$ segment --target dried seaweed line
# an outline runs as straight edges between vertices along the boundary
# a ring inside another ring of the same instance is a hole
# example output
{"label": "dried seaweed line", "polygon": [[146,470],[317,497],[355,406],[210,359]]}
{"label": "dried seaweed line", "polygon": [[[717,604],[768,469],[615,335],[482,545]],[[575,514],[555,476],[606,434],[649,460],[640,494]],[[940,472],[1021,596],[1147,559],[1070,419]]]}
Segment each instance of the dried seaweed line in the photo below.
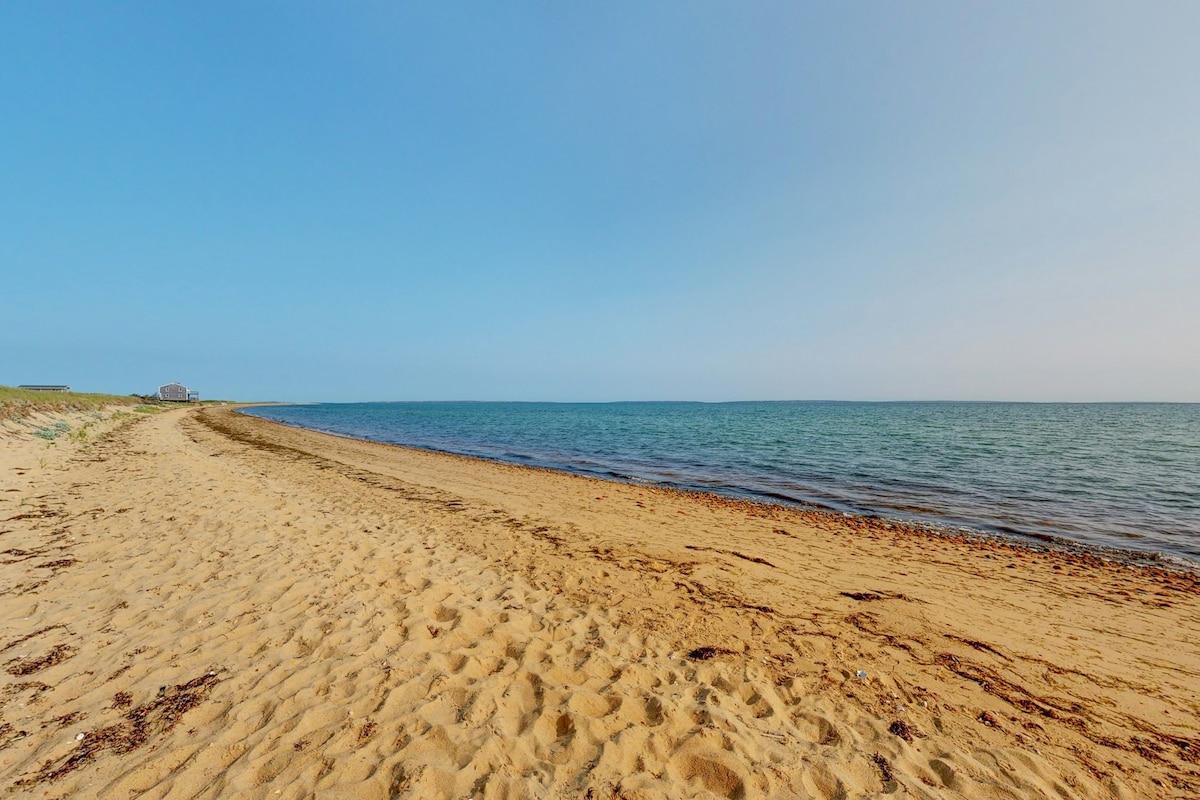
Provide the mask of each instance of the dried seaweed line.
{"label": "dried seaweed line", "polygon": [[104,751],[122,754],[130,752],[147,743],[153,736],[167,733],[179,723],[185,713],[203,702],[219,681],[215,673],[209,673],[173,687],[163,687],[155,700],[130,709],[118,723],[87,733],[72,752],[60,759],[45,762],[38,771],[17,781],[13,786],[19,788],[57,780],[95,760]]}
{"label": "dried seaweed line", "polygon": [[58,664],[74,656],[79,651],[75,647],[65,644],[58,644],[45,654],[39,657],[11,659],[6,666],[5,671],[14,676],[26,676]]}

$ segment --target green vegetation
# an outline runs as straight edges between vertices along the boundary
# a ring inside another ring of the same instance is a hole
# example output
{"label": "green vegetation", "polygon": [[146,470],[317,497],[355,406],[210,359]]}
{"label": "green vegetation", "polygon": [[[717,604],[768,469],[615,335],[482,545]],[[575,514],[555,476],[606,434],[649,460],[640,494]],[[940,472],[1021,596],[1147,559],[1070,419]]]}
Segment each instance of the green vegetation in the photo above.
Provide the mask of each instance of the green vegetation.
{"label": "green vegetation", "polygon": [[94,419],[83,423],[80,428],[69,433],[67,438],[81,445],[86,445],[89,435],[89,430],[97,423]]}
{"label": "green vegetation", "polygon": [[67,423],[62,421],[58,421],[51,425],[39,428],[34,431],[33,435],[48,441],[52,441],[71,430],[71,426]]}
{"label": "green vegetation", "polygon": [[[102,409],[114,406],[126,406],[128,410],[121,413],[153,414],[167,409],[189,405],[184,403],[172,403],[160,401],[155,395],[117,395],[90,393],[37,391],[0,386],[0,420],[15,420],[37,413],[52,413],[72,411],[90,411],[95,413]],[[200,405],[221,405],[231,401],[212,399],[201,401]],[[51,441],[58,436],[48,437],[39,433],[38,435]]]}
{"label": "green vegetation", "polygon": [[[0,419],[14,420],[39,412],[51,413],[69,411],[94,411],[114,405],[131,406],[141,405],[144,401],[135,396],[126,396],[71,392],[62,393],[19,389],[0,385]],[[51,440],[58,437],[47,437],[39,433],[38,435]]]}

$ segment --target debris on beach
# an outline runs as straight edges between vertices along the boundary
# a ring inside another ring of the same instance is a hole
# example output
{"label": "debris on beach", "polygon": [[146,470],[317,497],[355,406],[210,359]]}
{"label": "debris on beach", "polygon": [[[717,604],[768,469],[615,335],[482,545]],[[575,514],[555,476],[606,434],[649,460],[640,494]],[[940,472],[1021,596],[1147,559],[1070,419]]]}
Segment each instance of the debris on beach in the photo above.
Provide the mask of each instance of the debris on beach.
{"label": "debris on beach", "polygon": [[734,655],[733,651],[724,648],[713,646],[701,646],[690,651],[686,654],[689,659],[700,661],[710,660],[718,655]]}

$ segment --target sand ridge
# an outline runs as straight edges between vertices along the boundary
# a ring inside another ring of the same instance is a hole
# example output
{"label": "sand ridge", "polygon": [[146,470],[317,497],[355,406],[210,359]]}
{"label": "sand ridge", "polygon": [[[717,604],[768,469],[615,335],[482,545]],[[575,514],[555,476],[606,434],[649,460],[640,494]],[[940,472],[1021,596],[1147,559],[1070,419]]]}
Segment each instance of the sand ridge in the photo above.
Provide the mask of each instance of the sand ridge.
{"label": "sand ridge", "polygon": [[[1192,578],[1077,557],[927,535],[860,520],[840,520],[325,436],[212,408],[126,421],[103,440],[46,469],[4,460],[0,512],[0,664],[0,780],[14,796],[229,797],[1188,797],[1200,788],[1197,688],[1200,684],[1200,595]],[[3,442],[20,459],[28,442]]]}

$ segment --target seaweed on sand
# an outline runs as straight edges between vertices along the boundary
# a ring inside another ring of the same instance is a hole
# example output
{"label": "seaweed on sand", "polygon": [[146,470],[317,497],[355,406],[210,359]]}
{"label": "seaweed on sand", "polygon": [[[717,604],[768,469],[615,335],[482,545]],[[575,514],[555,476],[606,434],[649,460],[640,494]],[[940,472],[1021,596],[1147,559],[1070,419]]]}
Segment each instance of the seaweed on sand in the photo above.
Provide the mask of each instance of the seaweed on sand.
{"label": "seaweed on sand", "polygon": [[47,760],[38,771],[17,781],[15,787],[25,787],[59,779],[91,762],[104,751],[122,754],[130,752],[147,743],[153,736],[167,733],[179,723],[185,713],[202,703],[220,680],[214,671],[181,684],[160,688],[158,695],[153,701],[132,708],[125,713],[120,721],[100,729],[84,733],[75,749],[58,760]]}

